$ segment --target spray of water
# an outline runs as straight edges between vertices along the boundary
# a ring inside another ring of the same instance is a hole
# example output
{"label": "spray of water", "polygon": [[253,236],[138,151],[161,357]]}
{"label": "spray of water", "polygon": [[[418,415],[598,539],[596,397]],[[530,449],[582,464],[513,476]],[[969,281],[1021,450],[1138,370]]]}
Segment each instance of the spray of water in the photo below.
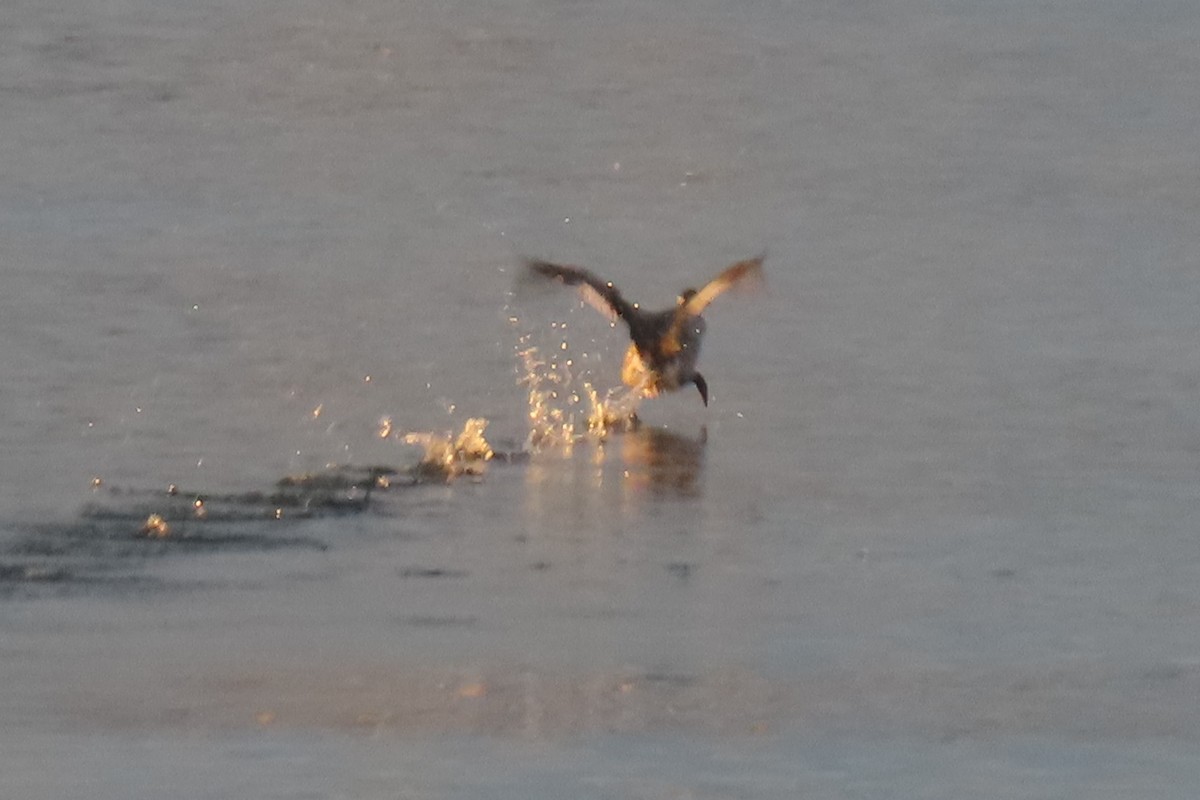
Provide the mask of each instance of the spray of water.
{"label": "spray of water", "polygon": [[586,438],[603,439],[612,433],[630,430],[637,425],[636,411],[639,395],[624,387],[606,390],[602,396],[591,382],[577,379],[573,372],[573,362],[544,358],[537,347],[527,345],[518,351],[521,373],[520,384],[527,389],[529,430],[527,446],[532,450],[554,447],[568,448]]}
{"label": "spray of water", "polygon": [[463,475],[483,475],[486,464],[496,455],[483,434],[489,422],[483,418],[469,418],[456,436],[453,432],[439,433],[408,433],[403,436],[404,443],[424,447],[424,454],[413,473],[419,478],[424,479],[450,480]]}
{"label": "spray of water", "polygon": [[[576,361],[577,357],[587,362],[587,353],[575,354],[566,337],[567,322],[551,322],[549,332],[559,338],[554,346],[545,351],[534,342],[534,332],[518,332],[518,342],[514,349],[517,362],[518,384],[526,390],[528,432],[523,450],[518,453],[496,453],[483,434],[490,421],[481,417],[469,418],[460,432],[421,432],[395,433],[390,417],[381,420],[378,435],[384,438],[395,436],[406,444],[423,447],[424,453],[413,473],[418,480],[451,480],[463,475],[478,476],[484,473],[487,463],[493,460],[510,461],[533,452],[556,448],[568,454],[575,444],[585,440],[603,440],[611,434],[632,430],[638,425],[636,411],[641,394],[624,386],[599,392],[588,378],[592,372]],[[515,314],[507,318],[515,329],[521,322]]]}

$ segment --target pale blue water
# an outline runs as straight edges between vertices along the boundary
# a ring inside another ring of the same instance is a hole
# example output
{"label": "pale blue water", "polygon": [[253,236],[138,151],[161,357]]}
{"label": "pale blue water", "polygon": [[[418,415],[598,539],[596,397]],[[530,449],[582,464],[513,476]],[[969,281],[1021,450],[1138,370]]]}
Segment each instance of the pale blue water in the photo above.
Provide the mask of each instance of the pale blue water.
{"label": "pale blue water", "polygon": [[[0,796],[37,797],[1192,798],[1200,781],[1200,404],[1199,217],[1200,11],[1190,3],[612,3],[513,2],[412,7],[383,3],[62,3],[11,3],[0,12]],[[601,387],[615,382],[623,341],[568,293],[511,294],[522,253],[593,267],[649,307],[767,247],[767,292],[719,299],[710,310],[702,365],[713,395],[707,410],[692,392],[646,404],[647,431],[490,467],[482,478],[379,492],[367,508],[274,515],[276,479],[331,463],[411,466],[420,452],[378,432],[450,430],[481,416],[497,449],[519,451],[529,431],[517,353],[524,333],[549,351],[564,341]],[[136,535],[149,513],[185,510],[197,492],[210,500],[209,520],[177,520],[163,541]]]}

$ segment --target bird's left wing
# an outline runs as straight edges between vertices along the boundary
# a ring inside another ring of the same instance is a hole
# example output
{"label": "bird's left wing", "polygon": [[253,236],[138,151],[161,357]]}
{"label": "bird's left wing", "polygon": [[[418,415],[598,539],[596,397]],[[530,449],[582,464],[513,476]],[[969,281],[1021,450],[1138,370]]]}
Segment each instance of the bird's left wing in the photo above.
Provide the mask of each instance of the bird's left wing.
{"label": "bird's left wing", "polygon": [[762,267],[767,254],[763,253],[757,257],[737,262],[724,270],[687,300],[681,308],[688,315],[693,316],[701,314],[704,310],[716,297],[737,284],[744,282],[759,282],[763,280]]}

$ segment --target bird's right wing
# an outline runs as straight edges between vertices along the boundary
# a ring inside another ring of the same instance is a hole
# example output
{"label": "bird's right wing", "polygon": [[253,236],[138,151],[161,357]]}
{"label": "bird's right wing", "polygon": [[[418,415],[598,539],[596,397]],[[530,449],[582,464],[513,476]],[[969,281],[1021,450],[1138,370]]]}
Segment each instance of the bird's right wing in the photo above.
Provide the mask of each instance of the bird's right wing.
{"label": "bird's right wing", "polygon": [[536,259],[526,259],[526,266],[534,274],[576,287],[582,299],[612,321],[619,318],[628,320],[632,315],[633,308],[621,295],[611,282],[604,281],[592,273],[582,268],[566,265],[560,265]]}

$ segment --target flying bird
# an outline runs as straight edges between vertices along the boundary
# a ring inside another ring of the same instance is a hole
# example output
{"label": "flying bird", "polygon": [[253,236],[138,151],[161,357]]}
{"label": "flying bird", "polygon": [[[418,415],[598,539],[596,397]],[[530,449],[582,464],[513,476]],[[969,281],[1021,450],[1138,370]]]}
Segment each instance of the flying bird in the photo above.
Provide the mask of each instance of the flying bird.
{"label": "flying bird", "polygon": [[702,374],[695,369],[706,325],[701,314],[717,296],[742,281],[761,280],[764,255],[732,264],[699,290],[688,288],[680,294],[674,307],[660,311],[645,311],[636,303],[627,302],[613,284],[580,267],[556,264],[536,259],[527,259],[526,264],[531,273],[577,287],[583,299],[613,321],[620,318],[628,327],[632,342],[625,355],[621,376],[625,384],[641,391],[644,396],[651,397],[692,384],[698,389],[704,404],[708,406],[708,385]]}

